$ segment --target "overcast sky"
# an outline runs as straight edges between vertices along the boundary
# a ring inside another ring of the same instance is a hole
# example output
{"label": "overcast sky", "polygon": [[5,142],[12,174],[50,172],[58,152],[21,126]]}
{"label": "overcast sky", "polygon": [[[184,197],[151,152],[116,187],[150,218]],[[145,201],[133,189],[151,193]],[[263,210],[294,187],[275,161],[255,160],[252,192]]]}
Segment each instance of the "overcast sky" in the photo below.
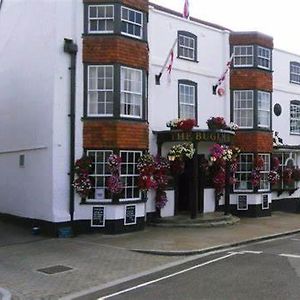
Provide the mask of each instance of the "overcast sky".
{"label": "overcast sky", "polygon": [[[300,0],[252,0],[248,1],[236,0],[189,0],[190,6],[190,15],[194,17],[220,25],[236,31],[258,31],[273,36],[274,40],[274,47],[300,55]],[[149,1],[177,11],[182,12],[183,10],[184,0],[151,0]]]}

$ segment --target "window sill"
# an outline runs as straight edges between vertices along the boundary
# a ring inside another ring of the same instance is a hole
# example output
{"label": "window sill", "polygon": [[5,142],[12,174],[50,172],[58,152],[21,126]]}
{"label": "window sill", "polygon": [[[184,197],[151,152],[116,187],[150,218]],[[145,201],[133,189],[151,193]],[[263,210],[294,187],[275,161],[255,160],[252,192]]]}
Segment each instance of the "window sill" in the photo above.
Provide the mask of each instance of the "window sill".
{"label": "window sill", "polygon": [[194,63],[198,63],[200,62],[196,59],[191,59],[179,56],[177,56],[177,58],[182,60],[187,61]]}

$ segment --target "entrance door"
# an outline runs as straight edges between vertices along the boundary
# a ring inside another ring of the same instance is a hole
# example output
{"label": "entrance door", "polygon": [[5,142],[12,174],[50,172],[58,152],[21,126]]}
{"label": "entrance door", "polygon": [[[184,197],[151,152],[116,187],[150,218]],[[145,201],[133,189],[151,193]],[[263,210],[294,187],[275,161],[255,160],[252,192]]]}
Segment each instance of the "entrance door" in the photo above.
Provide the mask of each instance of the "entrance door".
{"label": "entrance door", "polygon": [[[196,162],[197,166],[194,166],[191,160],[187,160],[185,164],[184,172],[178,176],[177,183],[177,192],[176,211],[177,213],[190,212],[191,210],[191,203],[193,195],[196,195],[193,191],[197,190],[197,199],[198,213],[202,213],[204,206],[204,194],[205,178],[205,174],[204,170],[202,166],[202,162],[204,161],[205,157],[204,155],[197,155],[197,159],[193,161]],[[192,180],[193,168],[198,168],[197,172],[197,176],[196,180]],[[196,187],[195,185],[194,181],[196,183]]]}

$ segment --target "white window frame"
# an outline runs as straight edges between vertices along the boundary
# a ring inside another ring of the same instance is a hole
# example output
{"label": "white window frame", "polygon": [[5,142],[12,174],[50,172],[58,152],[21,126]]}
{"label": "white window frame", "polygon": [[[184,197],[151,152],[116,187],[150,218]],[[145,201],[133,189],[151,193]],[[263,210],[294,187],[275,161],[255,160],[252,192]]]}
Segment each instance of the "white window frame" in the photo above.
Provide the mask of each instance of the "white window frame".
{"label": "white window frame", "polygon": [[[237,194],[237,210],[240,211],[244,211],[248,210],[248,195],[239,194],[238,196]],[[245,208],[241,208],[239,205],[239,197],[245,197],[246,199],[246,206]]]}
{"label": "white window frame", "polygon": [[[179,110],[180,114],[179,118],[187,118],[196,119],[196,86],[191,84],[183,83],[179,83],[179,89],[178,93],[179,103]],[[192,88],[193,94],[193,103],[187,102],[185,102],[186,96],[190,96],[188,95],[183,93],[182,95],[181,91],[181,87],[185,87]],[[182,107],[192,107],[193,111],[193,116],[185,115],[184,116],[183,111]]]}
{"label": "white window frame", "polygon": [[[270,104],[271,102],[271,95],[269,92],[257,91],[257,126],[261,128],[270,128],[271,116]],[[259,120],[260,112],[264,112],[268,113],[268,124],[259,124]],[[268,105],[266,110],[262,102],[264,101],[266,100],[268,101]],[[268,99],[267,100],[264,96],[267,96]],[[260,102],[261,100],[261,108],[259,104],[260,104],[259,100]],[[260,99],[260,95],[262,96]]]}
{"label": "white window frame", "polygon": [[[300,84],[300,63],[295,62],[291,62],[290,65],[290,82],[293,83]],[[296,81],[295,79],[296,76]]]}
{"label": "white window frame", "polygon": [[[120,115],[121,117],[132,118],[141,119],[143,115],[143,74],[142,70],[121,66],[120,73],[121,94],[120,101],[120,110],[121,108]],[[125,79],[122,70],[126,70],[131,71],[138,72],[140,76],[140,90],[136,92],[125,89]],[[122,113],[122,107],[124,104],[124,107],[131,105],[139,106],[140,110],[140,114],[138,115],[134,115]],[[126,103],[126,94],[129,95],[136,96],[134,97],[139,97],[140,100],[139,103]]]}
{"label": "white window frame", "polygon": [[[251,175],[253,168],[254,158],[254,154],[252,153],[240,153],[238,159],[238,167],[241,162],[241,157],[244,156],[251,156],[252,158],[251,168],[247,171],[243,170],[239,170],[239,168],[235,173],[235,177],[237,180],[238,183],[239,179],[239,175],[246,174],[248,174],[248,181],[251,181]],[[233,188],[234,192],[251,192],[253,191],[253,187],[251,184],[252,188],[250,189],[246,189],[236,188],[236,184],[234,184]],[[246,182],[247,184],[247,181]]]}
{"label": "white window frame", "polygon": [[[94,153],[95,153],[95,159],[93,162],[94,168],[94,172],[89,176],[92,178],[92,182],[94,182],[94,184],[93,188],[96,189],[96,178],[99,177],[103,177],[104,179],[104,185],[99,188],[104,188],[104,196],[105,194],[105,189],[107,189],[106,182],[111,175],[111,173],[110,172],[106,173],[105,172],[106,167],[108,166],[108,161],[104,158],[108,158],[111,153],[112,155],[113,151],[111,150],[87,150],[87,156],[90,157],[89,154]],[[87,197],[86,202],[111,202],[112,200],[111,198],[97,199],[93,198],[88,198]],[[97,170],[97,164],[101,164],[102,166],[103,173],[98,175]],[[100,162],[97,161],[97,153],[102,153],[103,155],[103,160]]]}
{"label": "white window frame", "polygon": [[[115,32],[112,30],[107,30],[107,21],[111,21],[114,22],[114,5],[89,5],[88,8],[88,33],[102,33],[107,34]],[[92,17],[90,16],[90,12],[91,8],[96,8],[98,13],[98,8],[104,8],[106,15],[106,11],[107,7],[111,7],[112,9],[112,17],[105,17],[107,16],[102,17],[96,16],[98,17]],[[104,21],[105,23],[106,30],[91,30],[91,20],[93,21],[97,21],[97,23],[100,21]]]}
{"label": "white window frame", "polygon": [[[129,201],[136,201],[141,200],[141,192],[139,189],[139,196],[136,198],[130,198],[126,197],[127,193],[127,191],[130,187],[133,196],[134,194],[134,190],[139,188],[137,187],[139,186],[129,186],[125,183],[127,183],[127,178],[130,177],[132,178],[132,181],[136,180],[136,184],[137,183],[139,175],[137,168],[138,159],[136,159],[136,156],[140,157],[142,155],[142,151],[128,150],[121,150],[120,153],[120,157],[122,157],[122,154],[125,153],[127,158],[130,153],[134,154],[133,155],[133,160],[132,164],[135,171],[133,174],[129,174],[128,168],[129,164],[127,160],[126,161],[122,160],[121,162],[120,173],[120,178],[124,185],[124,190],[122,194],[124,193],[125,197],[126,198],[120,198],[119,200],[120,202]],[[122,171],[124,164],[126,168],[126,172],[125,175]]]}
{"label": "white window frame", "polygon": [[[106,107],[107,103],[111,103],[106,101],[107,97],[107,93],[113,93],[114,91],[114,66],[112,65],[90,65],[88,66],[87,75],[87,115],[90,116],[94,116],[101,117],[103,116],[108,117],[113,116],[113,113],[99,113],[98,109],[98,107],[97,106],[97,111],[98,113],[91,113],[90,110],[90,106],[92,105],[90,95],[92,93],[97,93],[97,100],[95,105],[99,105],[98,97],[98,93],[100,92],[105,93],[105,101],[101,101],[104,103],[105,111],[107,110]],[[99,88],[98,89],[98,84],[99,78],[98,73],[100,68],[105,68],[105,72],[106,72],[106,68],[111,68],[112,70],[112,77],[110,78],[105,78],[104,76],[104,83],[105,87],[103,89]],[[95,84],[96,88],[92,89],[90,85],[91,81],[90,72],[91,68],[96,68],[96,73]],[[106,80],[108,80],[111,79],[112,81],[112,88],[106,88],[107,83]],[[113,111],[114,101],[111,102]]]}
{"label": "white window frame", "polygon": [[[121,25],[122,27],[122,22],[124,22],[128,24],[130,24],[134,26],[140,27],[140,35],[131,34],[123,31],[122,30],[121,28],[121,34],[135,38],[142,39],[143,35],[143,13],[140,11],[134,10],[134,9],[123,6],[121,8]],[[130,11],[134,12],[136,14],[140,14],[141,16],[141,24],[123,18],[123,10],[127,9],[129,13]]]}
{"label": "white window frame", "polygon": [[[179,58],[183,58],[188,60],[195,61],[196,57],[196,53],[197,49],[196,44],[196,39],[193,37],[185,35],[181,33],[178,36],[178,56]],[[186,52],[183,50],[192,50],[193,57],[188,56],[186,56],[182,53]],[[193,47],[191,47],[184,42],[192,40],[193,42]],[[182,36],[184,44],[180,44],[180,36],[181,38]]]}
{"label": "white window frame", "polygon": [[[237,46],[233,46],[233,51],[234,55],[233,60],[233,66],[236,67],[253,67],[254,65],[254,49],[253,45],[235,45]],[[248,63],[244,64],[238,63],[238,59],[239,60],[243,58],[246,58],[246,61],[249,57],[251,57],[251,63]],[[244,54],[237,54],[238,50],[239,48],[241,53],[242,49],[246,49],[246,53]],[[248,49],[252,48],[252,54],[248,54]]]}
{"label": "white window frame", "polygon": [[[271,68],[271,50],[267,48],[259,46],[257,48],[257,65],[258,67],[263,69],[270,70]],[[261,61],[266,62],[267,66],[263,66],[265,65],[259,63],[260,60],[263,60]]]}
{"label": "white window frame", "polygon": [[[233,110],[234,122],[238,124],[240,129],[253,128],[254,124],[254,91],[252,90],[236,90],[234,91],[233,92]],[[241,121],[242,117],[241,115],[243,111],[250,111],[251,113],[251,123],[249,126],[245,126],[241,125],[239,121],[237,120],[236,113],[239,112],[239,118]],[[250,92],[252,96],[252,98],[246,99],[236,99],[236,95],[239,94],[243,93],[243,92],[247,93]],[[246,101],[252,101],[252,107],[248,107],[244,108],[240,107],[242,106],[240,102],[239,104],[241,105],[237,105],[238,100],[239,102]]]}
{"label": "white window frame", "polygon": [[[269,191],[270,189],[270,183],[268,180],[268,175],[270,171],[270,163],[271,165],[270,158],[270,154],[266,153],[259,153],[258,156],[262,158],[264,162],[264,165],[261,171],[260,170],[261,176],[261,178],[259,187],[258,191],[260,192],[265,191]],[[267,188],[262,188],[262,182],[267,182]],[[263,176],[266,179],[262,179]]]}
{"label": "white window frame", "polygon": [[[262,210],[268,210],[269,208],[269,195],[267,194],[262,194],[261,197],[262,201],[261,199],[262,203],[261,201],[262,205],[261,203],[262,207]],[[264,197],[267,197],[268,201],[267,203],[268,203],[267,207],[264,206]]]}
{"label": "white window frame", "polygon": [[[294,104],[292,100],[290,103],[290,134],[296,135],[300,135],[300,105],[300,101],[299,104],[295,103]],[[298,124],[299,124],[299,126],[292,126],[292,122]]]}

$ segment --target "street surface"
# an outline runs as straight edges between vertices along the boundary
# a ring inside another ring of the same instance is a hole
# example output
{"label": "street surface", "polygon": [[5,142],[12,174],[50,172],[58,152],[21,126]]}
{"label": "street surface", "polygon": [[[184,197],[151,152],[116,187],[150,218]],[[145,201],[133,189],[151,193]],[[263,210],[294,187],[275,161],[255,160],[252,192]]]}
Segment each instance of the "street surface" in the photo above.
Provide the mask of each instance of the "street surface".
{"label": "street surface", "polygon": [[77,298],[82,300],[91,299],[131,300],[164,299],[180,300],[185,299],[251,299],[276,299],[285,300],[300,299],[300,234],[270,241],[257,243],[234,249],[198,258],[193,261],[129,282],[83,297]]}

